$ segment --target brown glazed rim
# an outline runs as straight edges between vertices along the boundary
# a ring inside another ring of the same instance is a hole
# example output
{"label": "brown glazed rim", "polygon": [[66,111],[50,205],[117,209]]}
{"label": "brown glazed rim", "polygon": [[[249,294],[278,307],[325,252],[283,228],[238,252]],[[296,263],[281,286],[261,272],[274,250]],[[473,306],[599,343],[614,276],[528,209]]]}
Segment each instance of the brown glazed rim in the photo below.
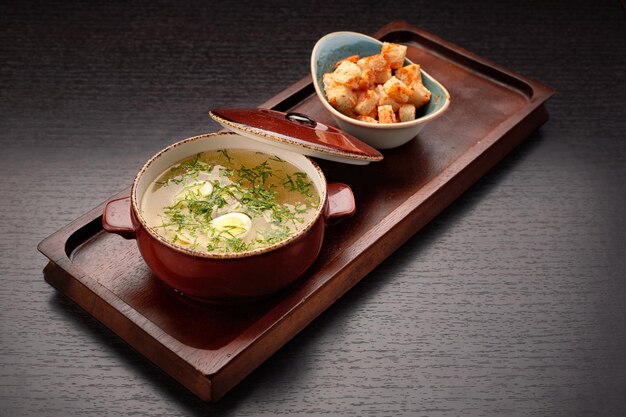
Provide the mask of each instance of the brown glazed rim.
{"label": "brown glazed rim", "polygon": [[144,229],[154,238],[161,243],[178,252],[192,256],[213,259],[235,259],[248,257],[263,254],[285,246],[297,239],[309,231],[318,220],[326,204],[327,192],[326,188],[327,184],[326,179],[322,172],[320,167],[311,159],[303,155],[312,165],[317,172],[322,182],[322,188],[319,192],[320,196],[320,200],[316,212],[307,225],[296,233],[283,240],[272,245],[248,251],[233,253],[202,252],[182,247],[171,242],[148,226],[141,212],[136,192],[137,187],[140,180],[147,169],[159,158],[170,150],[187,143],[207,138],[220,137],[230,135],[243,137],[235,132],[222,132],[203,134],[185,139],[168,146],[160,151],[148,160],[137,174],[133,182],[131,190],[131,202],[132,210]]}

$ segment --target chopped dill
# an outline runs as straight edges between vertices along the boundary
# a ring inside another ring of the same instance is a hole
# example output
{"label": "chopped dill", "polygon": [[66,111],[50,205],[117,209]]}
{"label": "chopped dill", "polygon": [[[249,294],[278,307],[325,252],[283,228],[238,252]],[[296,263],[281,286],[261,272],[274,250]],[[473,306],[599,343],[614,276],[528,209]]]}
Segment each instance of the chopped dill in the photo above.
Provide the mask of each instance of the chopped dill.
{"label": "chopped dill", "polygon": [[[153,227],[163,232],[172,242],[189,248],[211,252],[237,253],[277,243],[286,239],[310,219],[320,201],[313,184],[305,172],[294,171],[294,167],[279,157],[256,153],[265,157],[255,156],[257,163],[239,164],[238,151],[222,149],[213,153],[199,154],[170,168],[156,184],[160,187],[176,187],[168,193],[174,196],[160,214],[161,223]],[[233,212],[249,219],[246,227],[233,220],[222,221],[218,224],[213,221]],[[220,164],[219,159],[228,161]]]}
{"label": "chopped dill", "polygon": [[242,252],[248,250],[250,245],[246,244],[241,238],[233,237],[235,238],[227,239],[225,242],[225,244],[227,251],[238,253],[238,252]]}
{"label": "chopped dill", "polygon": [[182,184],[187,182],[190,178],[195,179],[201,171],[209,172],[212,170],[213,166],[201,160],[201,155],[199,152],[193,159],[177,164],[169,169],[169,178],[164,181],[156,181],[156,185],[163,186],[171,183],[178,184]]}
{"label": "chopped dill", "polygon": [[221,149],[216,152],[218,152],[224,156],[229,164],[232,163],[233,158],[229,155],[227,150],[225,149]]}

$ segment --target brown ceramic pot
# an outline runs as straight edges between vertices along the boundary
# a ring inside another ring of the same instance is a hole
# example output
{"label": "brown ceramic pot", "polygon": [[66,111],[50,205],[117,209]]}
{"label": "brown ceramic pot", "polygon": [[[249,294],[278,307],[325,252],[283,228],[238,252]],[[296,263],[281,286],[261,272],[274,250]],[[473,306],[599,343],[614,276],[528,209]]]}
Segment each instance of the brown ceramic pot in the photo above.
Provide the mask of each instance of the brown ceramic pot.
{"label": "brown ceramic pot", "polygon": [[[243,137],[234,133],[217,133],[193,137],[174,144],[164,149],[149,160],[138,173],[133,183],[130,196],[109,201],[105,206],[103,217],[103,226],[106,231],[118,234],[128,239],[136,239],[139,250],[147,265],[160,280],[187,296],[207,302],[242,302],[266,297],[290,285],[310,267],[320,252],[326,226],[330,220],[352,215],[355,209],[354,197],[348,185],[336,183],[328,184],[320,168],[307,157],[288,150],[276,148]],[[264,248],[233,254],[212,254],[195,251],[173,244],[158,234],[147,225],[142,214],[142,196],[150,184],[169,167],[181,160],[200,152],[224,149],[246,149],[273,154],[291,163],[309,175],[320,194],[320,204],[313,219],[301,231],[285,240]]]}

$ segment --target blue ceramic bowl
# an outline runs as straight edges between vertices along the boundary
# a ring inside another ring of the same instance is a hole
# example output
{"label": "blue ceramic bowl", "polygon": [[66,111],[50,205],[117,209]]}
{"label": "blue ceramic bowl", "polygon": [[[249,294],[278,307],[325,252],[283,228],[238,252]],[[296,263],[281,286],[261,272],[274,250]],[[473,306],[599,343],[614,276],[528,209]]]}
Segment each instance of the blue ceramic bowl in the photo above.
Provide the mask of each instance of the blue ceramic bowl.
{"label": "blue ceramic bowl", "polygon": [[[387,149],[397,147],[406,143],[416,136],[426,123],[440,116],[448,107],[450,103],[450,96],[445,87],[422,69],[422,80],[425,87],[431,91],[431,99],[427,104],[418,109],[417,118],[413,121],[390,124],[382,124],[361,121],[342,114],[330,105],[325,95],[322,78],[323,74],[334,70],[336,62],[349,56],[357,54],[361,57],[370,56],[380,53],[382,42],[361,33],[343,31],[331,33],[321,38],[314,46],[311,57],[311,69],[314,87],[319,98],[326,109],[331,113],[339,128],[378,149]],[[411,60],[405,59],[405,65],[411,64]]]}

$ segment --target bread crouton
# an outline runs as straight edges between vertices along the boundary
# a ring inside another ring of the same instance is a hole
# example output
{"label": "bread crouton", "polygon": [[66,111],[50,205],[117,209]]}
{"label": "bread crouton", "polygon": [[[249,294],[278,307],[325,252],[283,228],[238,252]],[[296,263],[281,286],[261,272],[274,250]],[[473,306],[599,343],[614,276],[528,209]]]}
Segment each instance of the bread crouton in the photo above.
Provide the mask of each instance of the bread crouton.
{"label": "bread crouton", "polygon": [[390,67],[386,67],[384,70],[376,73],[375,83],[378,84],[383,84],[387,81],[392,77],[392,71]]}
{"label": "bread crouton", "polygon": [[383,42],[381,50],[381,53],[385,58],[389,64],[392,69],[396,69],[401,68],[404,64],[404,60],[406,55],[407,47],[403,45],[395,44],[393,43]]}
{"label": "bread crouton", "polygon": [[324,86],[324,90],[326,91],[332,88],[337,84],[334,79],[334,73],[324,73],[322,77],[323,84]]}
{"label": "bread crouton", "polygon": [[376,86],[376,90],[375,90],[378,96],[378,106],[390,105],[394,111],[394,112],[398,110],[401,104],[397,102],[390,97],[389,96],[385,91],[382,84],[381,86],[380,84]]}
{"label": "bread crouton", "polygon": [[396,123],[396,116],[394,111],[391,106],[392,105],[384,105],[378,107],[378,117],[379,123]]}
{"label": "bread crouton", "polygon": [[408,100],[409,103],[415,105],[417,109],[429,101],[431,97],[431,92],[420,82],[418,83],[414,83],[410,86],[411,90],[410,96]]}
{"label": "bread crouton", "polygon": [[411,64],[397,69],[394,75],[408,86],[412,84],[417,82],[421,83],[422,81],[421,70],[421,66],[418,64]]}
{"label": "bread crouton", "polygon": [[398,111],[399,121],[401,122],[405,122],[415,120],[416,111],[416,107],[414,105],[410,104],[404,104],[402,105],[401,105]]}
{"label": "bread crouton", "polygon": [[336,68],[344,61],[348,61],[354,63],[355,63],[359,60],[359,56],[357,55],[354,55],[347,57],[335,63],[335,68]]}
{"label": "bread crouton", "polygon": [[361,69],[355,63],[345,60],[344,59],[337,67],[333,73],[333,78],[336,83],[344,85],[354,89],[358,88],[360,83],[361,75]]}
{"label": "bread crouton", "polygon": [[333,72],[324,74],[322,80],[328,102],[338,111],[350,117],[373,123],[394,123],[415,120],[417,108],[421,107],[431,99],[431,92],[423,85],[421,68],[420,64],[410,64],[403,67],[407,50],[405,45],[383,42],[380,54],[361,58],[357,55],[348,56],[335,63],[335,68]]}
{"label": "bread crouton", "polygon": [[367,69],[371,69],[375,71],[383,71],[388,65],[387,61],[382,54],[377,54],[370,56],[361,58],[355,63],[363,70]]}
{"label": "bread crouton", "polygon": [[411,91],[407,85],[394,76],[392,76],[388,81],[384,83],[383,88],[386,93],[390,97],[395,101],[399,103],[406,103],[409,98]]}
{"label": "bread crouton", "polygon": [[373,123],[378,123],[378,122],[375,118],[368,116],[359,115],[358,117],[357,115],[357,119],[361,121]]}
{"label": "bread crouton", "polygon": [[330,104],[341,113],[351,116],[354,116],[354,109],[357,100],[356,93],[350,88],[342,84],[335,84],[330,88],[326,90],[326,95]]}
{"label": "bread crouton", "polygon": [[376,73],[371,69],[364,69],[361,73],[360,88],[364,90],[369,89],[375,85],[376,83]]}
{"label": "bread crouton", "polygon": [[366,90],[358,93],[357,102],[354,109],[359,115],[375,117],[378,101],[378,97],[377,93],[373,90]]}
{"label": "bread crouton", "polygon": [[377,54],[372,56],[362,58],[357,61],[357,65],[364,71],[369,71],[374,76],[373,82],[369,86],[376,84],[381,84],[388,80],[392,75],[391,67],[389,65],[387,61],[382,54]]}

